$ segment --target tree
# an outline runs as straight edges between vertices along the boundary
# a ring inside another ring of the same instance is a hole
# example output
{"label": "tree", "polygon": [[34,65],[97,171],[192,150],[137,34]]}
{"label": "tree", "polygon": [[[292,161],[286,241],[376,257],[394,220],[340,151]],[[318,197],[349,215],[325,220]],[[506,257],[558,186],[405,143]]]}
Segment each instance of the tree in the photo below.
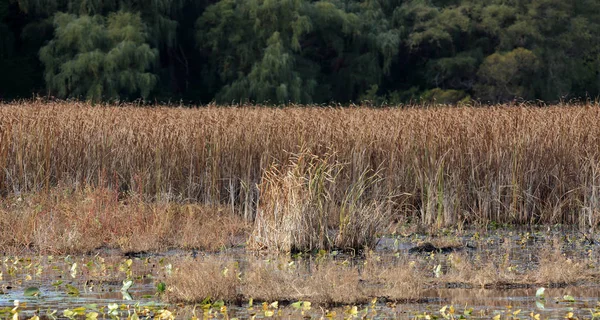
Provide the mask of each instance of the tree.
{"label": "tree", "polygon": [[93,16],[56,13],[54,20],[56,37],[40,50],[40,58],[45,66],[45,78],[49,91],[61,98],[74,97],[94,100],[134,98],[138,96],[147,97],[156,83],[156,76],[148,71],[156,61],[158,53],[156,49],[152,49],[145,43],[147,36],[144,25],[139,14],[125,12],[111,13],[107,19],[98,15]]}
{"label": "tree", "polygon": [[528,85],[532,79],[538,67],[538,60],[534,53],[521,47],[506,53],[495,53],[487,57],[480,67],[477,73],[482,82],[476,86],[475,90],[479,98],[486,101],[500,102],[512,100],[517,98],[532,99],[534,96],[533,88]]}

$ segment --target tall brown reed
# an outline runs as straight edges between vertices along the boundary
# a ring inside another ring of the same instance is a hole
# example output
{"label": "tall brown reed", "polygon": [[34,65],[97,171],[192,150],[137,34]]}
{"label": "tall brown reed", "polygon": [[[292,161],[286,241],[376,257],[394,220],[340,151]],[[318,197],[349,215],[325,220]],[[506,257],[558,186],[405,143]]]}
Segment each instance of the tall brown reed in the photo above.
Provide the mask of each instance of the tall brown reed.
{"label": "tall brown reed", "polygon": [[60,184],[76,189],[85,186],[104,186],[129,194],[139,194],[147,199],[186,200],[210,204],[225,204],[252,221],[259,195],[258,187],[264,172],[274,163],[287,163],[291,153],[298,153],[302,145],[318,157],[334,152],[336,162],[344,164],[344,169],[331,188],[332,203],[340,204],[345,191],[367,170],[378,171],[382,179],[372,186],[370,193],[377,195],[402,195],[392,200],[402,204],[393,208],[394,214],[426,224],[441,226],[459,223],[487,223],[491,221],[520,224],[541,223],[577,224],[583,227],[595,227],[599,222],[600,108],[596,105],[576,106],[560,105],[543,108],[502,106],[487,108],[415,108],[393,109],[294,107],[275,109],[254,107],[185,109],[91,106],[84,104],[23,102],[0,106],[0,193],[4,195],[48,189]]}

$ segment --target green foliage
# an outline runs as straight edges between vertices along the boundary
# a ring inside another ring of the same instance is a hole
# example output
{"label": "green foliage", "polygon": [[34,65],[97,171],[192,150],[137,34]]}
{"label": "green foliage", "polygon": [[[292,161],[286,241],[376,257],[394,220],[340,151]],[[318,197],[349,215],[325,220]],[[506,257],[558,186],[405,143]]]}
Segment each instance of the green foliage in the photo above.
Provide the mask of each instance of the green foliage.
{"label": "green foliage", "polygon": [[439,88],[435,88],[430,90],[425,91],[421,96],[421,100],[424,102],[442,104],[449,104],[470,103],[470,97],[463,91],[448,89],[450,90],[443,90]]}
{"label": "green foliage", "polygon": [[13,96],[5,92],[35,91],[35,74],[44,71],[47,92],[63,97],[84,97],[92,99],[139,98],[179,99],[200,102],[212,100],[223,103],[254,102],[278,104],[370,101],[375,104],[430,100],[453,102],[470,96],[488,103],[517,99],[553,100],[600,96],[600,2],[593,0],[343,0],[199,0],[0,0],[0,67],[11,75],[23,74],[19,77],[0,76],[0,97]]}
{"label": "green foliage", "polygon": [[40,50],[40,58],[45,66],[45,79],[49,90],[61,98],[73,97],[93,100],[131,98],[138,94],[146,98],[156,83],[156,77],[148,71],[157,59],[157,51],[144,42],[146,38],[145,27],[139,15],[125,12],[111,13],[107,18],[98,15],[92,16],[57,13],[54,18],[56,37]]}
{"label": "green foliage", "polygon": [[527,85],[533,78],[538,67],[538,60],[536,56],[532,51],[522,48],[518,48],[508,53],[495,53],[487,57],[481,65],[478,71],[478,75],[481,80],[481,84],[477,85],[475,90],[480,98],[487,101],[505,101],[520,98],[530,99],[534,97],[534,93]]}

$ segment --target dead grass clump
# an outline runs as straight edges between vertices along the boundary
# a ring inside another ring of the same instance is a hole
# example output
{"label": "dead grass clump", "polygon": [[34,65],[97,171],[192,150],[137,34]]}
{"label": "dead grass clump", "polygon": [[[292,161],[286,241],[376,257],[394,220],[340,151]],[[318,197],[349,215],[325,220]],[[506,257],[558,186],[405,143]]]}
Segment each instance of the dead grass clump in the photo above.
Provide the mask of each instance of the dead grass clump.
{"label": "dead grass clump", "polygon": [[207,257],[201,260],[194,260],[190,259],[179,262],[177,268],[169,279],[169,289],[167,292],[167,299],[171,301],[183,301],[191,303],[198,303],[208,298],[213,301],[219,300],[223,300],[227,302],[237,302],[241,301],[241,288],[242,284],[237,263],[229,261],[224,261],[215,257]]}
{"label": "dead grass clump", "polygon": [[307,265],[303,263],[298,264],[286,262],[282,259],[268,262],[262,261],[253,261],[249,266],[244,277],[244,295],[261,301],[274,301],[278,300],[291,301],[305,300],[320,304],[353,303],[366,302],[368,297],[363,292],[359,285],[360,276],[357,269],[338,262],[329,260],[313,263]]}
{"label": "dead grass clump", "polygon": [[306,151],[292,156],[290,162],[284,166],[274,166],[265,172],[260,187],[260,202],[249,243],[249,248],[288,252],[295,251],[309,251],[315,249],[330,248],[333,244],[329,234],[330,226],[329,222],[330,212],[332,205],[331,185],[335,183],[335,178],[339,171],[340,166],[336,164],[332,155],[321,158],[315,156]]}
{"label": "dead grass clump", "polygon": [[[185,261],[171,281],[173,288],[168,295],[172,301],[195,302],[201,301],[208,297],[224,297],[222,287],[211,291],[212,283],[216,279],[225,283],[213,286],[226,286],[231,294],[229,299],[234,296],[244,300],[253,299],[257,301],[285,301],[289,302],[306,301],[322,305],[357,304],[370,302],[373,297],[380,297],[395,301],[413,301],[419,298],[428,282],[426,277],[415,265],[405,261],[392,265],[369,256],[362,267],[326,258],[313,261],[301,261],[295,262],[283,257],[263,260],[252,257],[236,266],[235,271],[240,273],[238,278],[224,280],[221,276],[225,263],[216,258],[209,258],[199,261]],[[198,286],[203,286],[202,290],[193,290]],[[209,279],[206,284],[202,284],[203,279]],[[233,267],[228,267],[230,273]]]}
{"label": "dead grass clump", "polygon": [[362,279],[366,282],[365,291],[369,297],[382,297],[394,301],[414,301],[419,299],[422,295],[424,290],[428,284],[427,275],[422,264],[415,261],[411,261],[406,258],[401,258],[398,260],[392,261],[378,257],[370,253],[366,259],[362,273]]}
{"label": "dead grass clump", "polygon": [[[352,249],[361,249],[374,246],[378,235],[389,221],[384,211],[383,202],[379,202],[379,195],[368,193],[377,181],[377,176],[366,171],[346,190],[337,190],[339,176],[343,174],[342,165],[335,160],[335,155],[329,154],[322,158],[315,156],[309,151],[291,155],[289,164],[282,166],[274,165],[264,173],[260,187],[260,202],[248,248],[285,252],[335,248]],[[339,205],[336,200],[336,194],[342,192],[344,195]]]}
{"label": "dead grass clump", "polygon": [[453,253],[448,256],[448,268],[446,273],[438,279],[432,279],[438,282],[465,284],[481,288],[492,288],[508,284],[519,284],[528,282],[527,278],[522,274],[511,272],[507,268],[503,263],[492,259],[483,259],[482,257],[470,258],[465,253]]}
{"label": "dead grass clump", "polygon": [[43,253],[85,253],[101,247],[119,248],[125,251],[151,251],[162,250],[173,247],[184,248],[195,248],[212,251],[242,243],[246,237],[247,223],[240,217],[221,207],[208,207],[199,205],[168,202],[147,203],[133,197],[120,201],[117,193],[107,189],[96,188],[74,191],[55,189],[51,194],[36,194],[5,198],[0,201],[0,247],[4,251],[15,251],[29,249]]}
{"label": "dead grass clump", "polygon": [[588,261],[578,261],[568,257],[561,252],[560,245],[556,238],[552,245],[544,248],[539,254],[539,266],[531,275],[532,280],[539,284],[548,286],[555,285],[564,285],[593,280],[597,275],[594,269],[590,268]]}

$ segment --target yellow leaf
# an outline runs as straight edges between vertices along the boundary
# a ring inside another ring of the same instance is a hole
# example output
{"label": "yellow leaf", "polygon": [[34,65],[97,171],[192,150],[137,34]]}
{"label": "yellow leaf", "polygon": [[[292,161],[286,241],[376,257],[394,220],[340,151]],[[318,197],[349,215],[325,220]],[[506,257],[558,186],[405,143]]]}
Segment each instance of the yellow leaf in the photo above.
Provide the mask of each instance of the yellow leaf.
{"label": "yellow leaf", "polygon": [[311,302],[305,301],[302,304],[302,309],[306,311],[311,309]]}
{"label": "yellow leaf", "polygon": [[494,319],[492,320],[500,320],[501,318],[500,314],[498,314],[492,318]]}
{"label": "yellow leaf", "polygon": [[564,317],[567,319],[573,319],[574,314],[572,313],[574,312],[568,312],[566,316]]}
{"label": "yellow leaf", "polygon": [[517,316],[521,311],[521,309],[519,309],[513,312],[514,317],[515,316]]}
{"label": "yellow leaf", "polygon": [[265,310],[267,311],[264,311],[265,316],[268,317],[272,317],[274,314],[274,312],[270,310]]}

